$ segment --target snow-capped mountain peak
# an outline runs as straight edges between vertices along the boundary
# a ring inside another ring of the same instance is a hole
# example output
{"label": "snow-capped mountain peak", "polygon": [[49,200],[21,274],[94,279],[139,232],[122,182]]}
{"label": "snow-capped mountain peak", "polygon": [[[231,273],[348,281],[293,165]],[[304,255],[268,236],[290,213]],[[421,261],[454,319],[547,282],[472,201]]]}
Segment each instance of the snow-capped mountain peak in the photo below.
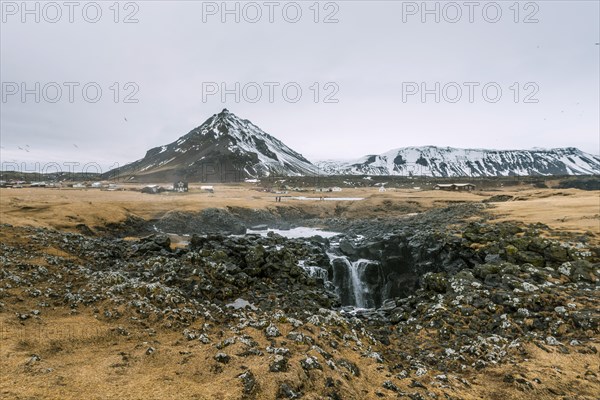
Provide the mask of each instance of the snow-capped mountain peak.
{"label": "snow-capped mountain peak", "polygon": [[279,140],[265,132],[248,120],[242,119],[224,108],[220,113],[213,115],[202,124],[172,143],[151,149],[146,154],[144,158],[127,165],[115,172],[119,176],[133,176],[142,180],[159,179],[163,177],[168,180],[179,179],[206,180],[238,180],[248,177],[267,176],[272,174],[283,175],[312,175],[316,173],[315,167],[299,153],[291,149]]}
{"label": "snow-capped mountain peak", "polygon": [[202,124],[172,143],[150,149],[143,158],[119,169],[107,172],[107,177],[118,177],[143,181],[172,181],[177,179],[208,181],[238,181],[248,177],[281,176],[301,176],[322,174],[337,175],[384,175],[449,177],[470,176],[475,177],[488,176],[561,175],[600,175],[600,156],[591,155],[572,147],[551,149],[511,150],[465,149],[430,146],[397,148],[381,154],[366,155],[356,160],[344,161],[323,161],[313,164],[304,157],[248,120],[242,119],[224,108],[220,113],[213,115]]}

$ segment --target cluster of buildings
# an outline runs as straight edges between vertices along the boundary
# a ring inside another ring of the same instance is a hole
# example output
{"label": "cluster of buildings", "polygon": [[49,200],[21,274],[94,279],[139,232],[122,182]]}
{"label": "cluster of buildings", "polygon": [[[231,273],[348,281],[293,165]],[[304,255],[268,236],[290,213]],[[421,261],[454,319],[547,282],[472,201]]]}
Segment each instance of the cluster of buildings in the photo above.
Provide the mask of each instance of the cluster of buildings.
{"label": "cluster of buildings", "polygon": [[78,189],[87,188],[91,188],[109,190],[115,190],[119,188],[115,183],[98,182],[76,182],[78,183],[71,182],[39,181],[34,181],[30,182],[19,180],[7,180],[9,181],[0,180],[0,187],[5,188],[23,188],[27,187],[34,188],[74,188]]}
{"label": "cluster of buildings", "polygon": [[[166,192],[187,193],[189,190],[189,183],[181,180],[176,182],[170,187],[165,187],[158,185],[148,185],[141,189],[142,193],[152,194],[156,194]],[[214,186],[201,186],[200,188],[201,192],[214,193]]]}
{"label": "cluster of buildings", "polygon": [[470,183],[452,183],[450,184],[437,184],[434,186],[434,190],[459,191],[471,191],[475,189],[475,185]]}
{"label": "cluster of buildings", "polygon": [[26,181],[16,180],[0,180],[0,187],[3,188],[11,187],[12,188],[22,188],[27,183]]}
{"label": "cluster of buildings", "polygon": [[[87,188],[109,190],[116,190],[120,188],[115,183],[101,182],[81,182],[77,183],[71,182],[48,182],[44,181],[34,182],[30,182],[18,180],[0,180],[0,187],[7,188],[39,187],[56,188],[66,187],[80,189]],[[148,185],[142,188],[141,192],[154,194],[168,191],[169,192],[186,193],[190,190],[188,182],[180,180],[170,186]],[[279,189],[268,189],[267,191],[277,194],[286,194],[290,191],[295,192],[308,192],[313,191],[319,193],[331,193],[342,192],[342,188],[337,186],[327,187],[317,187],[313,189],[297,187],[291,187],[282,185]],[[433,186],[433,190],[456,191],[471,191],[475,190],[475,185],[471,183],[440,183]],[[200,190],[204,192],[214,193],[214,186],[201,186]],[[381,184],[377,184],[379,192],[386,192],[385,183]],[[414,189],[421,189],[416,187]]]}
{"label": "cluster of buildings", "polygon": [[323,187],[319,188],[317,188],[316,187],[315,192],[341,192],[342,190],[342,188],[338,187]]}

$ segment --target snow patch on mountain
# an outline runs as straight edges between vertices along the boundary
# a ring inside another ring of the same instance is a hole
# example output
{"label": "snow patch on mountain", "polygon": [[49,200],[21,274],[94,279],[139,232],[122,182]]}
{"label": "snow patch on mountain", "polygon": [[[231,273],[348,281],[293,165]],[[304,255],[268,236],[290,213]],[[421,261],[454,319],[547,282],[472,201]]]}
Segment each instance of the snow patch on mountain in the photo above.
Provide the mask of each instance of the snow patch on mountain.
{"label": "snow patch on mountain", "polygon": [[422,147],[409,147],[394,149],[380,155],[367,155],[355,160],[345,161],[321,161],[315,163],[320,173],[332,175],[384,175],[450,177],[471,176],[475,177],[488,176],[515,176],[538,175],[542,176],[559,175],[591,175],[600,174],[600,157],[585,153],[575,148],[567,148],[524,150],[461,149],[448,147],[424,146]]}
{"label": "snow patch on mountain", "polygon": [[[227,179],[238,180],[249,177],[269,176],[273,174],[286,176],[293,175],[313,175],[317,173],[315,166],[300,154],[291,149],[279,140],[265,132],[249,121],[240,118],[226,109],[220,113],[215,114],[198,127],[171,143],[151,149],[146,154],[144,158],[129,164],[116,171],[110,171],[111,176],[137,176],[141,178],[140,174],[149,179],[152,175],[173,179],[221,179],[225,173],[230,175]],[[206,178],[213,171],[219,171],[212,174],[212,178]]]}
{"label": "snow patch on mountain", "polygon": [[208,118],[204,123],[171,143],[148,150],[145,157],[116,170],[110,171],[105,175],[110,178],[119,177],[149,181],[168,181],[174,179],[224,181],[240,181],[246,178],[256,178],[276,175],[283,176],[341,175],[384,175],[450,177],[470,176],[474,177],[544,175],[600,175],[600,156],[592,155],[573,148],[514,150],[464,149],[430,146],[397,148],[381,154],[367,155],[355,160],[335,161],[321,161],[314,164],[276,138],[268,134],[251,122],[225,110]]}

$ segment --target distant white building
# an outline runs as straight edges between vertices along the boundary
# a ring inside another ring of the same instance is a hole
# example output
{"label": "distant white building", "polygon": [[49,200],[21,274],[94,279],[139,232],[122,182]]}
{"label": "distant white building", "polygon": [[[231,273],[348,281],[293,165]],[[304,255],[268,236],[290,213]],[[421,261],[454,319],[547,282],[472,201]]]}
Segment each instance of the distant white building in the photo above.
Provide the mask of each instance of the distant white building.
{"label": "distant white building", "polygon": [[342,188],[338,187],[324,187],[320,188],[316,188],[315,191],[316,192],[341,192],[342,190]]}

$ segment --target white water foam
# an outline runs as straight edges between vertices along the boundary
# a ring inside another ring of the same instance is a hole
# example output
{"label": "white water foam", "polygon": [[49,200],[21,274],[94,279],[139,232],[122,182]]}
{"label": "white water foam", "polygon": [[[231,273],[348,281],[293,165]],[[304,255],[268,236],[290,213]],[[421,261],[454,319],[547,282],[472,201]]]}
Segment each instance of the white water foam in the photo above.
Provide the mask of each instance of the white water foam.
{"label": "white water foam", "polygon": [[262,230],[247,230],[247,234],[259,234],[266,237],[268,232],[273,232],[287,238],[293,239],[296,238],[308,238],[314,236],[320,236],[326,238],[334,237],[341,234],[337,232],[323,231],[317,228],[303,227],[298,227],[287,230],[272,229]]}

